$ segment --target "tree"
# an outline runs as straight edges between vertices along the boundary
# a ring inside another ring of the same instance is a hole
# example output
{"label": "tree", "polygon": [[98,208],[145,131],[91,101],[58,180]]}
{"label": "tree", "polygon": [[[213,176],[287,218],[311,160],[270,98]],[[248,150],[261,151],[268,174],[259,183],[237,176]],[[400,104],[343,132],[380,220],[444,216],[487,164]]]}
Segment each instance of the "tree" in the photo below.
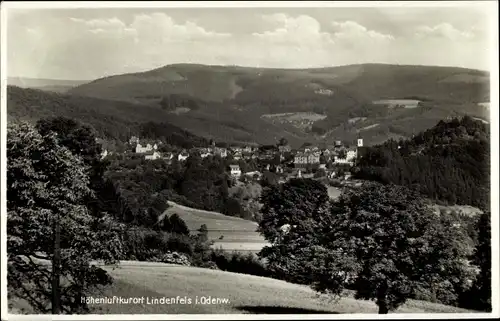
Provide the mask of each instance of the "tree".
{"label": "tree", "polygon": [[359,188],[346,190],[337,201],[333,202],[327,212],[328,196],[324,187],[310,182],[298,182],[292,180],[281,188],[268,189],[263,197],[262,220],[258,228],[272,246],[263,250],[261,254],[267,257],[274,273],[279,272],[281,277],[286,273],[290,274],[293,281],[311,285],[315,290],[340,295],[345,286],[350,285],[356,292],[357,299],[375,300],[379,308],[379,313],[384,314],[399,307],[421,287],[445,286],[456,295],[463,288],[472,274],[471,268],[467,265],[468,249],[462,246],[466,241],[466,233],[453,227],[452,222],[443,220],[432,212],[425,201],[415,192],[403,187],[368,183]]}
{"label": "tree", "polygon": [[169,220],[173,234],[174,233],[185,235],[189,235],[190,231],[185,222],[177,213],[174,213],[174,214],[170,216]]}
{"label": "tree", "polygon": [[[90,193],[88,171],[83,160],[78,156],[72,154],[68,148],[59,145],[59,141],[54,134],[41,135],[35,128],[26,123],[15,123],[8,126],[7,151],[9,156],[7,168],[7,222],[10,230],[7,236],[8,272],[8,284],[10,294],[27,300],[38,313],[73,313],[89,311],[86,303],[81,301],[81,297],[89,293],[95,286],[109,284],[112,280],[107,273],[91,262],[95,260],[102,260],[106,263],[113,263],[122,256],[121,227],[114,223],[107,214],[97,218],[90,215],[85,205],[85,199]],[[63,284],[59,284],[60,279],[68,280]]]}
{"label": "tree", "polygon": [[208,240],[208,229],[206,225],[207,224],[202,224],[198,230],[198,239],[202,242],[207,242]]}
{"label": "tree", "polygon": [[107,200],[103,199],[101,191],[104,187],[105,183],[103,179],[103,175],[109,162],[101,159],[102,146],[97,142],[95,132],[92,128],[72,119],[64,117],[43,118],[37,122],[36,127],[42,136],[44,136],[54,132],[60,145],[69,149],[73,154],[81,157],[88,170],[88,174],[90,179],[89,186],[94,193],[88,196],[86,201],[89,207],[95,216],[99,214],[103,205]]}
{"label": "tree", "polygon": [[[332,252],[322,246],[321,241],[317,236],[329,229],[329,216],[327,212],[328,194],[325,186],[319,182],[311,179],[292,179],[281,185],[276,185],[263,189],[261,200],[263,205],[261,210],[262,216],[260,220],[258,230],[271,245],[260,252],[259,256],[266,259],[269,271],[276,278],[300,284],[307,284],[317,287],[328,284],[332,293],[340,294],[337,290],[342,290],[341,285],[344,281],[344,276],[331,274],[327,279],[320,276],[322,269],[338,269],[349,262],[341,258],[342,253]],[[324,264],[319,262],[321,257],[325,259]]]}
{"label": "tree", "polygon": [[288,144],[288,140],[286,138],[282,137],[279,141],[278,146],[286,146]]}
{"label": "tree", "polygon": [[479,268],[480,271],[478,276],[475,281],[471,291],[467,292],[466,295],[464,304],[466,304],[468,308],[490,312],[492,308],[491,301],[492,292],[491,287],[491,270],[492,266],[491,257],[491,212],[486,212],[480,216],[477,223],[478,235],[478,243],[474,252],[472,263]]}

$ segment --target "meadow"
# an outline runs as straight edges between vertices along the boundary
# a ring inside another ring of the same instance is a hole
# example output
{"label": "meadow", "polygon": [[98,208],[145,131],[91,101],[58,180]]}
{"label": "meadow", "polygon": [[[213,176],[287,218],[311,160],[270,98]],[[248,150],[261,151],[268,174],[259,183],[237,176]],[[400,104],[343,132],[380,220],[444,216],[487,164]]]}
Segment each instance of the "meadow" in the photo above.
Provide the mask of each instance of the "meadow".
{"label": "meadow", "polygon": [[194,232],[199,229],[202,224],[206,224],[208,231],[208,237],[215,241],[213,248],[221,248],[228,251],[248,251],[257,252],[268,244],[262,236],[256,231],[258,226],[256,222],[250,221],[235,217],[227,216],[220,213],[196,209],[180,205],[173,202],[169,202],[170,207],[164,214],[170,215],[177,213],[186,223],[189,229]]}
{"label": "meadow", "polygon": [[406,108],[417,108],[420,101],[418,100],[398,99],[390,99],[386,100],[380,100],[372,102],[375,104],[386,105],[390,106],[388,107],[390,108],[394,108],[395,106],[402,105]]}
{"label": "meadow", "polygon": [[[273,279],[221,271],[190,267],[186,267],[160,263],[124,261],[117,268],[105,267],[116,280],[113,285],[98,292],[94,297],[145,297],[144,304],[118,304],[92,305],[94,313],[113,314],[227,314],[235,313],[294,314],[304,313],[321,314],[356,313],[377,313],[378,309],[374,302],[360,300],[356,300],[350,295],[336,302],[327,296],[321,295],[307,287]],[[395,312],[399,313],[466,313],[471,311],[427,302],[411,300]],[[165,297],[177,302],[173,304],[147,304],[147,298],[151,303],[154,298]],[[202,298],[220,299],[217,304],[201,304]],[[187,301],[182,303],[176,299],[177,295]],[[195,304],[197,296],[199,304]],[[187,300],[191,299],[191,305]]]}

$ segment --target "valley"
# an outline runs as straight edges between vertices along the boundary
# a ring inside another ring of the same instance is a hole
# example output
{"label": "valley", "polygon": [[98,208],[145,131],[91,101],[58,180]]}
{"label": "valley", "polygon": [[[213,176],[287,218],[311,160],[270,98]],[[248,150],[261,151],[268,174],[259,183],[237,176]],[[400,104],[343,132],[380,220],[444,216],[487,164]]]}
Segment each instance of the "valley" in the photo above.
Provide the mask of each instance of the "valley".
{"label": "valley", "polygon": [[[317,143],[327,140],[351,140],[357,136],[362,127],[366,145],[373,145],[395,137],[410,137],[417,132],[430,128],[441,119],[461,115],[468,115],[487,120],[489,111],[483,107],[485,101],[489,101],[489,85],[487,73],[475,70],[446,67],[414,66],[375,64],[352,65],[328,68],[296,69],[275,69],[187,64],[174,64],[149,71],[107,77],[84,83],[78,81],[65,83],[44,81],[21,82],[15,79],[10,80],[9,85],[39,89],[48,84],[70,86],[57,100],[67,100],[72,107],[68,110],[50,111],[60,115],[70,115],[80,108],[91,109],[87,101],[101,106],[96,112],[123,119],[111,122],[122,122],[135,135],[133,123],[141,122],[148,115],[150,120],[170,123],[196,135],[230,143],[246,143],[271,144],[281,137],[285,137],[295,149],[306,142]],[[196,102],[196,110],[182,104],[171,110],[163,110],[159,104],[161,98],[179,95]],[[25,118],[27,112],[14,106],[26,104],[26,99],[17,95],[33,95],[16,89],[16,97],[11,93],[9,115]],[[35,94],[48,96],[42,100],[39,110],[30,110],[30,117],[40,118],[47,114],[47,109],[42,102],[55,98],[47,86],[45,93]],[[365,122],[362,126],[351,126],[355,118]],[[97,121],[88,119],[88,123],[103,131]]]}

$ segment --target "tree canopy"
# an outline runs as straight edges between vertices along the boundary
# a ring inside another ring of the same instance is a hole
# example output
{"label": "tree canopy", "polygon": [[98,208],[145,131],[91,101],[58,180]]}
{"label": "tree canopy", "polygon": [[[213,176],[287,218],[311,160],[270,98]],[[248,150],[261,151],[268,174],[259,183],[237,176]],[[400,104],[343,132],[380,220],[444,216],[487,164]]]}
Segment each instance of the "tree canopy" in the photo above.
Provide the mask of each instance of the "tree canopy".
{"label": "tree canopy", "polygon": [[371,183],[358,188],[346,190],[337,201],[329,204],[326,188],[318,182],[305,180],[290,180],[282,186],[268,189],[263,193],[263,217],[258,229],[273,246],[264,248],[260,254],[269,260],[269,264],[275,276],[291,281],[307,284],[319,291],[340,295],[346,286],[355,290],[357,298],[375,301],[379,307],[379,313],[386,313],[397,308],[413,295],[418,288],[425,286],[429,288],[444,287],[457,296],[466,286],[466,281],[473,276],[472,268],[466,263],[472,249],[462,246],[467,236],[465,232],[454,227],[452,223],[432,212],[427,203],[415,192],[404,187]]}
{"label": "tree canopy", "polygon": [[16,295],[26,300],[40,313],[50,312],[51,284],[52,273],[50,264],[42,263],[53,258],[54,248],[54,225],[56,221],[61,225],[60,245],[61,253],[60,276],[68,281],[62,285],[60,302],[63,313],[73,313],[86,311],[87,307],[79,298],[89,292],[95,285],[111,283],[111,278],[101,269],[94,265],[93,260],[102,260],[107,263],[113,263],[122,254],[122,245],[119,232],[120,227],[112,222],[108,216],[95,217],[89,213],[85,203],[86,197],[92,193],[89,184],[88,170],[83,159],[79,156],[72,154],[68,148],[61,146],[54,132],[43,135],[32,126],[26,123],[8,125],[7,150],[9,157],[7,164],[7,223],[9,227],[9,233],[7,237],[8,259],[8,281],[10,290],[17,291]]}

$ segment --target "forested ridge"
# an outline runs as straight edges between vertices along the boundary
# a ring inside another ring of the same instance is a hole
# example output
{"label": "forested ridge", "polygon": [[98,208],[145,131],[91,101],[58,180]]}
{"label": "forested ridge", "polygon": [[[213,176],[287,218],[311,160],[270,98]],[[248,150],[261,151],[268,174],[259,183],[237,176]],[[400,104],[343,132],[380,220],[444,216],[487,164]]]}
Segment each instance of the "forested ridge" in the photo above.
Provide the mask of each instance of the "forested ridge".
{"label": "forested ridge", "polygon": [[411,187],[434,200],[448,204],[469,205],[488,210],[490,206],[490,136],[488,124],[466,117],[440,121],[435,127],[418,134],[410,139],[397,141],[390,140],[380,145],[365,148],[359,161],[355,177]]}

